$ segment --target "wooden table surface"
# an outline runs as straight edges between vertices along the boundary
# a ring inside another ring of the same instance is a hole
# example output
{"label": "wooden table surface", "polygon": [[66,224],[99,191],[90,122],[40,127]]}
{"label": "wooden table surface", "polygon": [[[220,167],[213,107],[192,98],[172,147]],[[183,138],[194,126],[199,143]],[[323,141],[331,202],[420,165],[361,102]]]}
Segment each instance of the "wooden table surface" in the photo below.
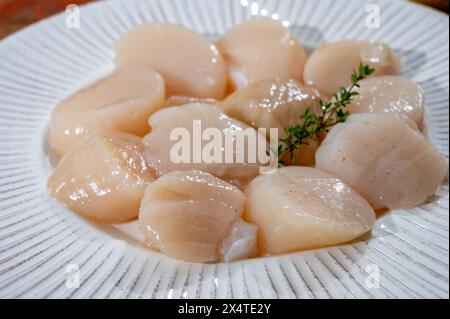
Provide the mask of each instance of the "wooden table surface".
{"label": "wooden table surface", "polygon": [[0,39],[26,26],[51,15],[65,10],[66,6],[70,4],[83,4],[94,0],[0,0]]}
{"label": "wooden table surface", "polygon": [[[94,0],[0,0],[0,39],[32,23],[56,13],[65,10],[66,6],[70,4],[83,4]],[[416,2],[420,2],[424,4],[432,6],[448,13],[449,7],[449,0],[413,0]]]}

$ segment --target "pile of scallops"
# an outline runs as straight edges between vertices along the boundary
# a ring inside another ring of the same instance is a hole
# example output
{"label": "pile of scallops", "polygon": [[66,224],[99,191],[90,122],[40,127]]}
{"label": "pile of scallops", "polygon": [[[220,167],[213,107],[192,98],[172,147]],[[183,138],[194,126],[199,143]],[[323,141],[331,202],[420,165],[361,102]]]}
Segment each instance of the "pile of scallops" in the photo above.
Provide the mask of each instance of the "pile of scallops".
{"label": "pile of scallops", "polygon": [[[146,245],[171,257],[192,262],[227,262],[256,256],[280,254],[349,242],[370,231],[375,224],[377,210],[409,208],[421,204],[434,194],[447,175],[448,165],[446,158],[435,149],[421,132],[425,106],[423,93],[417,85],[401,77],[400,59],[387,44],[361,41],[347,41],[322,45],[309,55],[288,28],[273,20],[263,19],[246,22],[231,29],[214,45],[203,36],[181,27],[166,23],[147,23],[133,29],[119,39],[115,46],[115,70],[109,75],[66,98],[54,108],[48,130],[48,145],[60,158],[47,183],[50,195],[75,212],[96,222],[115,224],[137,219],[146,238]],[[257,163],[172,163],[169,152],[175,141],[170,140],[170,131],[182,127],[192,132],[193,120],[200,120],[203,128],[214,127],[221,130],[242,129],[277,128],[282,138],[285,128],[302,122],[300,117],[308,107],[315,112],[320,111],[319,100],[327,101],[341,88],[351,85],[351,74],[362,62],[377,70],[374,74],[360,82],[359,93],[347,108],[352,113],[346,122],[334,126],[321,143],[313,142],[300,148],[297,161],[270,174],[261,174]]]}

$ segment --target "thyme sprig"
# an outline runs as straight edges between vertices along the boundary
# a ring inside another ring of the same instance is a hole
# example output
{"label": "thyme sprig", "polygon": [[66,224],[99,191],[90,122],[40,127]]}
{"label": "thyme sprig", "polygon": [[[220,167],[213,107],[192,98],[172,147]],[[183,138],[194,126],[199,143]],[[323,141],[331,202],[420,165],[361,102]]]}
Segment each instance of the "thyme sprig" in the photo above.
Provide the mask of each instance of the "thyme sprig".
{"label": "thyme sprig", "polygon": [[290,163],[295,163],[297,159],[297,150],[303,145],[309,145],[309,140],[320,142],[321,135],[328,133],[330,128],[335,125],[346,121],[350,114],[350,112],[346,110],[346,106],[350,103],[353,97],[359,94],[355,89],[359,87],[359,82],[373,73],[375,69],[361,63],[358,70],[354,70],[351,76],[352,85],[348,88],[341,87],[339,91],[333,95],[333,99],[329,102],[319,101],[320,111],[316,116],[309,107],[300,117],[302,124],[298,124],[284,129],[285,136],[279,140],[278,151],[278,158],[279,166],[286,166],[286,157],[290,158]]}

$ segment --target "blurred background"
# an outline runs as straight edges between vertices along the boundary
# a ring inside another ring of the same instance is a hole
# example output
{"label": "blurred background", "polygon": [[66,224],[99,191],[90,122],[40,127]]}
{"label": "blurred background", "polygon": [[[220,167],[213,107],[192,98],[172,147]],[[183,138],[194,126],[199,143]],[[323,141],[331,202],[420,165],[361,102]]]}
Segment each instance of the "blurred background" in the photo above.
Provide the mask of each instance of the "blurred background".
{"label": "blurred background", "polygon": [[54,14],[65,10],[66,6],[70,4],[83,4],[94,0],[0,0],[0,39],[28,25]]}
{"label": "blurred background", "polygon": [[[95,0],[0,0],[0,39],[32,23],[59,12],[64,11],[67,5],[72,4],[83,4]],[[447,13],[448,15],[449,7],[449,0],[414,0],[414,2],[420,3],[437,9]]]}

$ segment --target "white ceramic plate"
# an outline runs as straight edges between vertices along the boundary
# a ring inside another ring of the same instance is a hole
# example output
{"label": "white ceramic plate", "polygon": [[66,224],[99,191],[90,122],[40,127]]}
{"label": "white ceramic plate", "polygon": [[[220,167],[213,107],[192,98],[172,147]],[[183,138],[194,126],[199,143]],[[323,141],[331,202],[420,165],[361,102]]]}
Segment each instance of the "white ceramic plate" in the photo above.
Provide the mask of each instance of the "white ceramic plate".
{"label": "white ceramic plate", "polygon": [[[122,34],[134,26],[147,21],[167,21],[177,23],[214,38],[232,26],[257,15],[274,14],[287,23],[305,46],[313,48],[325,42],[348,39],[382,40],[391,45],[404,59],[403,75],[420,84],[426,93],[427,102],[426,123],[432,142],[448,157],[449,137],[449,16],[401,1],[268,0],[264,1],[214,0],[141,0],[137,1],[109,1],[91,4],[81,8],[79,29],[66,28],[66,14],[58,15],[28,28],[0,42],[0,297],[97,298],[153,297],[160,298],[272,298],[329,298],[449,298],[449,185],[442,186],[432,201],[414,209],[394,211],[381,217],[371,235],[354,244],[276,257],[255,259],[227,264],[207,265],[180,262],[143,248],[134,236],[133,224],[116,227],[94,225],[52,201],[46,193],[45,182],[50,169],[44,139],[49,116],[56,103],[77,89],[112,69],[113,43]],[[379,28],[367,28],[368,11],[378,9],[381,17]]]}

